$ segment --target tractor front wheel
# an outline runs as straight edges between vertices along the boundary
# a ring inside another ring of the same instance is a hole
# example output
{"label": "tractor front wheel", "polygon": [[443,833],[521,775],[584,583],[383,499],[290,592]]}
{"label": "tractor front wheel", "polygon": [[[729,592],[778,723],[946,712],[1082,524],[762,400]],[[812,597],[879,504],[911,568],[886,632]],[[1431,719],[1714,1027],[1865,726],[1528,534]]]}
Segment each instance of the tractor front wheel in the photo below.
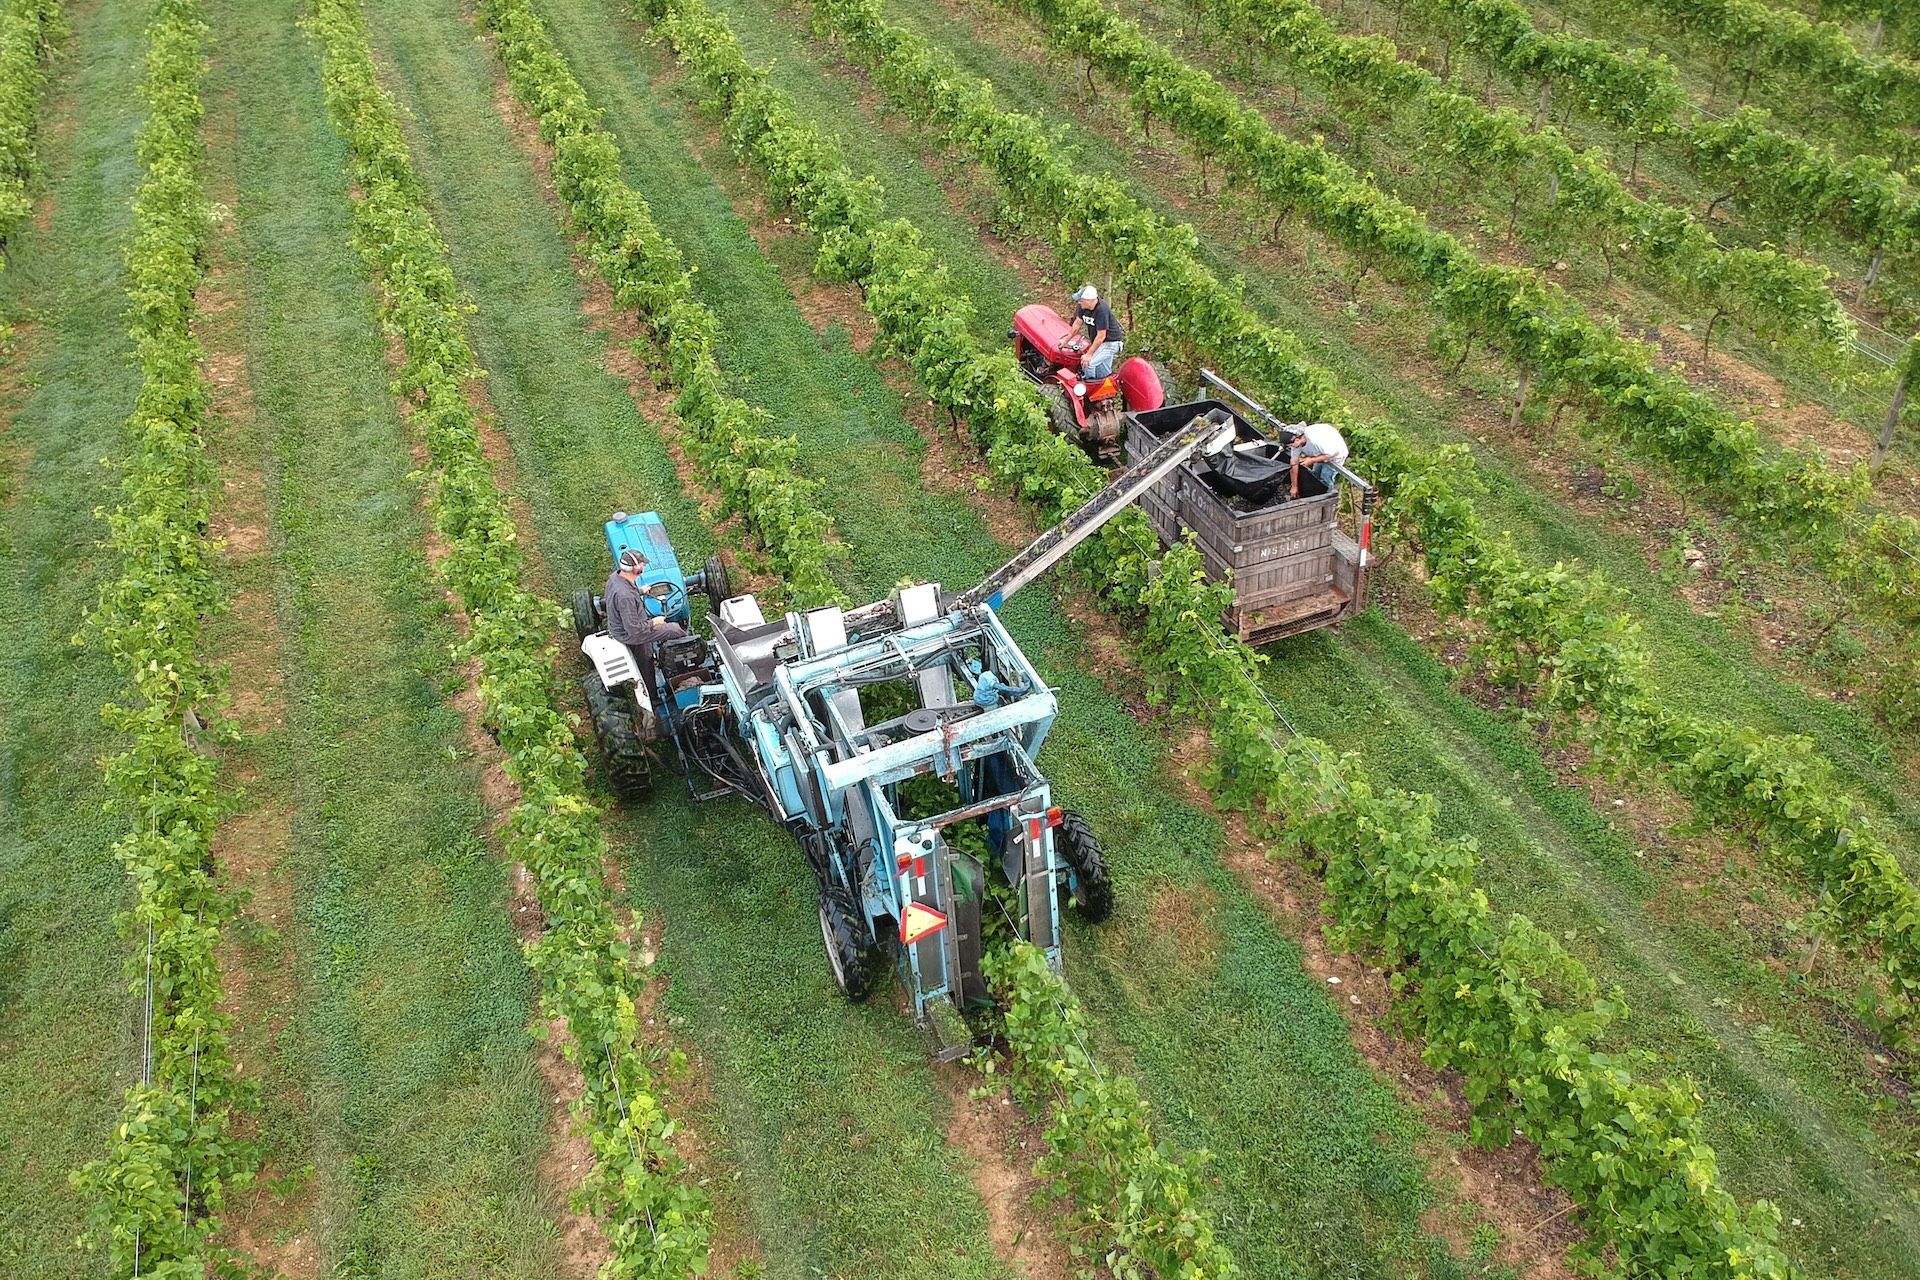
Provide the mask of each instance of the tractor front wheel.
{"label": "tractor front wheel", "polygon": [[591,589],[581,588],[574,593],[572,604],[572,613],[577,635],[582,642],[600,630],[593,600]]}
{"label": "tractor front wheel", "polygon": [[1114,905],[1113,888],[1096,835],[1080,813],[1069,810],[1063,812],[1062,823],[1055,833],[1055,847],[1069,872],[1067,887],[1076,906],[1089,922],[1100,923],[1109,917]]}
{"label": "tractor front wheel", "polygon": [[837,885],[821,889],[819,896],[819,916],[824,945],[835,981],[848,1001],[858,1003],[865,1001],[872,991],[872,951],[865,919],[850,895]]}
{"label": "tractor front wheel", "polygon": [[637,706],[622,686],[619,691],[606,689],[598,670],[587,672],[583,682],[586,700],[610,786],[621,803],[633,804],[645,800],[652,791],[652,764],[635,716]]}
{"label": "tractor front wheel", "polygon": [[721,603],[731,597],[730,581],[724,564],[718,555],[706,558],[703,577],[705,593],[712,613],[717,616]]}

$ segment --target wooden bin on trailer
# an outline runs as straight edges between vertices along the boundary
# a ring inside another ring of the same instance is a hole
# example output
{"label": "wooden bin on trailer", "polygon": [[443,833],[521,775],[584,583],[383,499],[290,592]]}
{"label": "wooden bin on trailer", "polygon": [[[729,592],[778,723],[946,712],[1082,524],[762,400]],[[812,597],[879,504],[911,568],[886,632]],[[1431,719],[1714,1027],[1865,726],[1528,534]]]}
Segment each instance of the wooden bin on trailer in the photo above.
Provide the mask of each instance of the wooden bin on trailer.
{"label": "wooden bin on trailer", "polygon": [[[1245,642],[1262,644],[1330,625],[1356,615],[1363,608],[1366,572],[1365,521],[1372,490],[1356,493],[1355,509],[1363,527],[1360,541],[1338,528],[1339,486],[1330,489],[1306,470],[1300,474],[1301,497],[1278,501],[1257,510],[1246,510],[1244,500],[1230,500],[1206,481],[1211,465],[1198,453],[1147,492],[1140,501],[1157,533],[1170,546],[1191,531],[1210,577],[1233,582],[1236,598],[1224,621]],[[1197,416],[1219,413],[1233,418],[1239,444],[1270,439],[1220,400],[1205,400],[1126,415],[1126,456],[1129,464],[1147,455],[1161,437],[1173,433]]]}

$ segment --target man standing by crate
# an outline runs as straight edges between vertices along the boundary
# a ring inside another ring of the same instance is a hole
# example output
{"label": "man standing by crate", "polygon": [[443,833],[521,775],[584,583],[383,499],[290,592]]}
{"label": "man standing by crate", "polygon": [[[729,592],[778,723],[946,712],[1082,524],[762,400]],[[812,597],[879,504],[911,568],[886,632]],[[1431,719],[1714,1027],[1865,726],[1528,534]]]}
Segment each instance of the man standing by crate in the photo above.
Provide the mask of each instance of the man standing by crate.
{"label": "man standing by crate", "polygon": [[1089,379],[1103,378],[1112,372],[1116,359],[1122,348],[1123,333],[1108,303],[1100,297],[1094,285],[1088,282],[1074,297],[1077,308],[1077,316],[1083,335],[1089,340],[1081,358],[1082,376]]}
{"label": "man standing by crate", "polygon": [[1319,480],[1328,492],[1334,491],[1339,467],[1344,466],[1348,456],[1348,447],[1341,432],[1329,423],[1311,423],[1288,441],[1292,449],[1290,478],[1292,498],[1299,498],[1300,471],[1304,466]]}

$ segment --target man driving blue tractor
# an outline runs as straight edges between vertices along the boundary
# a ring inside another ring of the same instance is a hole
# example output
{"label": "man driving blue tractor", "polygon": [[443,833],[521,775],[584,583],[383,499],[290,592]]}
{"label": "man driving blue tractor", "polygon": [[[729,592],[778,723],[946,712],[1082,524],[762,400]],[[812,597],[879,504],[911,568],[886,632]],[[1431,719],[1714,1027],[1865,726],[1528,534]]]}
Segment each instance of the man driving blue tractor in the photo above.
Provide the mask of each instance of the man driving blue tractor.
{"label": "man driving blue tractor", "polygon": [[620,551],[615,570],[606,581],[603,598],[607,633],[631,650],[649,696],[656,690],[655,645],[687,637],[691,633],[681,624],[653,615],[636,582],[649,563],[641,552],[632,547]]}

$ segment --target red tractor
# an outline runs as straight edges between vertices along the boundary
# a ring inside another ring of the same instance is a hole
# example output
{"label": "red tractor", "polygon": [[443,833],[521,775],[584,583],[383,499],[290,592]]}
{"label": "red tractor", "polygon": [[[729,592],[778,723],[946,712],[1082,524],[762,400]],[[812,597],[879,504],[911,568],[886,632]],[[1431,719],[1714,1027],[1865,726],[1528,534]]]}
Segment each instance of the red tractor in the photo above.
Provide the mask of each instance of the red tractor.
{"label": "red tractor", "polygon": [[1099,462],[1117,462],[1124,439],[1122,413],[1157,410],[1171,395],[1171,383],[1164,369],[1138,357],[1129,357],[1106,377],[1091,379],[1082,377],[1080,359],[1086,348],[1086,337],[1072,324],[1045,304],[1030,304],[1017,310],[1009,333],[1020,368],[1039,386],[1050,404],[1055,430],[1077,442]]}

